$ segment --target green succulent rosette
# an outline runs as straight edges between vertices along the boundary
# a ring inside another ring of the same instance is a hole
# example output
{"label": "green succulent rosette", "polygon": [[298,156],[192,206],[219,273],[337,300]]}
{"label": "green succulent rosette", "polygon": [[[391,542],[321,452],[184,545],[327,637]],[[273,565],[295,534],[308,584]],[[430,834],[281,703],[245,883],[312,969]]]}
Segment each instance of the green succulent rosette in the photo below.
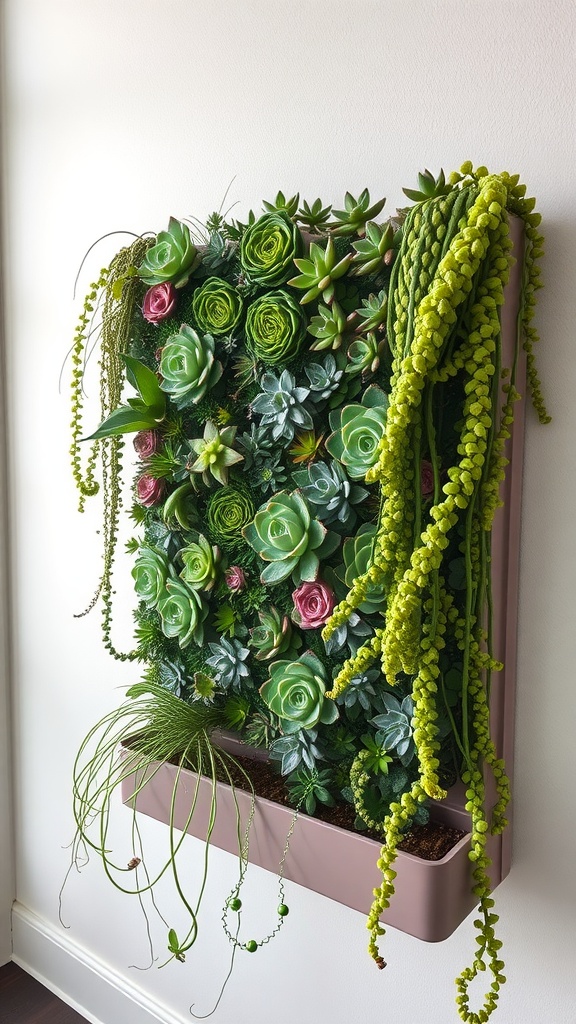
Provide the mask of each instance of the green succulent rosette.
{"label": "green succulent rosette", "polygon": [[288,362],[299,353],[306,335],[307,320],[299,304],[295,302],[289,294],[282,289],[262,296],[250,305],[247,312],[245,329],[247,346],[257,359],[270,365]]}
{"label": "green succulent rosette", "polygon": [[268,562],[261,575],[261,583],[266,585],[279,583],[291,574],[296,585],[303,581],[312,581],[316,579],[319,569],[319,559],[318,550],[325,540],[327,531],[319,521],[311,517],[308,507],[300,492],[295,491],[291,494],[282,491],[274,495],[269,502],[258,510],[252,523],[243,530],[243,536],[262,559]]}
{"label": "green succulent rosette", "polygon": [[165,282],[170,282],[177,288],[184,286],[199,262],[200,256],[192,241],[188,227],[174,218],[170,218],[168,229],[158,234],[156,244],[149,249],[142,263],[138,269],[138,275],[145,284],[151,286]]}
{"label": "green succulent rosette", "polygon": [[333,431],[326,441],[325,446],[328,452],[347,469],[348,475],[353,479],[361,479],[376,462],[379,454],[379,444],[385,432],[387,419],[388,397],[379,387],[373,385],[365,391],[361,404],[354,403],[335,410],[330,415],[330,425]]}
{"label": "green succulent rosette", "polygon": [[177,404],[198,403],[220,378],[222,374],[222,365],[215,359],[214,352],[215,345],[213,337],[207,333],[201,338],[189,325],[183,324],[178,333],[169,337],[162,350],[160,359],[161,389],[171,395]]}
{"label": "green succulent rosette", "polygon": [[188,585],[191,589],[208,591],[212,589],[215,583],[220,556],[219,548],[215,545],[211,545],[207,538],[200,534],[197,541],[190,543],[180,551],[180,556],[185,566],[179,575]]}
{"label": "green succulent rosette", "polygon": [[263,215],[245,230],[241,240],[240,253],[240,260],[243,271],[255,283],[270,287],[280,285],[288,279],[293,271],[293,259],[301,254],[303,246],[300,230],[283,211],[275,211]]}
{"label": "green succulent rosette", "polygon": [[250,630],[249,646],[255,651],[255,658],[259,661],[268,661],[282,654],[292,653],[302,645],[300,637],[293,633],[292,625],[288,616],[280,613],[273,605],[258,612],[260,625]]}
{"label": "green succulent rosette", "polygon": [[[375,525],[365,523],[359,529],[355,537],[346,538],[343,549],[345,572],[344,582],[349,589],[353,586],[355,580],[366,572],[372,563],[373,552],[377,529]],[[364,614],[374,614],[382,611],[385,595],[385,588],[380,584],[373,584],[369,583],[365,598],[357,610]]]}
{"label": "green succulent rosette", "polygon": [[325,698],[327,682],[324,666],[312,652],[308,651],[296,661],[277,661],[270,664],[270,679],[259,689],[262,698],[271,711],[281,718],[283,732],[289,735],[304,729],[313,729],[318,723],[331,724],[338,718],[338,710],[334,702]]}
{"label": "green succulent rosette", "polygon": [[193,589],[180,579],[175,578],[166,580],[166,596],[159,601],[157,607],[161,620],[162,631],[166,637],[177,639],[181,648],[185,648],[193,641],[199,646],[203,644],[204,634],[204,623],[208,610],[197,590]]}
{"label": "green succulent rosette", "polygon": [[242,539],[242,531],[253,520],[255,508],[251,495],[241,487],[229,485],[220,488],[209,498],[206,510],[206,522],[211,537],[222,547],[229,548]]}
{"label": "green succulent rosette", "polygon": [[140,600],[150,607],[155,607],[161,598],[165,595],[166,583],[169,573],[168,561],[164,554],[146,545],[141,545],[131,574],[134,580],[134,588]]}
{"label": "green succulent rosette", "polygon": [[192,304],[192,311],[197,324],[201,331],[218,336],[232,332],[241,319],[243,308],[243,300],[237,289],[223,279],[216,277],[209,277],[194,293]]}

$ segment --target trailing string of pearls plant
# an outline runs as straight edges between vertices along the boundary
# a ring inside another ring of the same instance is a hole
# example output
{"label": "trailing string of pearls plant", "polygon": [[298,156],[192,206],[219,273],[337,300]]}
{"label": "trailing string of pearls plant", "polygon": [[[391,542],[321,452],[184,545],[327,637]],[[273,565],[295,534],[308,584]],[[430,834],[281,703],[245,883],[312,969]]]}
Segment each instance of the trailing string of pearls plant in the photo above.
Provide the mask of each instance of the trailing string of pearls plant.
{"label": "trailing string of pearls plant", "polygon": [[[385,201],[347,194],[343,210],[279,195],[244,225],[217,211],[204,225],[175,221],[155,238],[138,238],[122,249],[89,290],[73,346],[72,465],[82,507],[98,490],[96,467],[100,458],[104,501],[104,559],[101,581],[87,611],[102,599],[104,644],[117,659],[145,662],[144,676],[123,705],[91,730],[81,748],[74,774],[76,834],[73,861],[89,846],[98,851],[112,880],[116,871],[106,848],[110,797],[137,765],[143,781],[165,759],[209,775],[214,783],[208,842],[216,809],[217,780],[251,779],[212,739],[215,728],[233,728],[250,744],[267,748],[297,813],[346,802],[354,808],[357,829],[374,829],[383,839],[378,866],[383,874],[368,919],[370,953],[381,968],[382,915],[393,896],[398,845],[458,777],[465,783],[479,936],[474,962],[457,978],[457,1011],[467,1024],[485,1023],[495,1008],[504,976],[488,872],[487,838],[503,830],[510,785],[489,730],[490,675],[501,668],[492,651],[490,540],[516,401],[516,364],[524,350],[532,400],[541,422],[548,422],[532,352],[537,335],[532,323],[542,247],[538,216],[518,177],[466,165],[449,177],[420,174],[418,190],[403,190],[414,205],[377,224]],[[136,595],[136,648],[120,653],[112,642],[112,573],[122,500],[122,452],[126,433],[133,433],[139,462],[131,517],[144,533],[130,542]],[[523,219],[526,240],[516,356],[503,366],[500,314],[510,263],[509,215]],[[169,957],[181,960],[197,937],[197,909],[183,892],[177,864],[173,797],[168,861],[155,880],[147,874],[135,822],[130,869],[145,875],[132,890],[141,899],[169,867],[190,922],[185,939],[168,929]],[[83,472],[80,451],[83,385],[88,350],[100,336],[101,419]],[[254,952],[276,934],[287,913],[281,878],[289,837],[280,868],[279,923],[265,940],[241,940],[228,925],[228,913],[240,911],[252,813],[243,834],[236,803],[241,874],[224,908],[223,924],[233,948]],[[470,1009],[469,984],[487,966],[493,976],[481,1010]],[[485,794],[486,770],[494,776],[498,801],[489,814]],[[137,394],[121,404],[125,378]],[[115,753],[118,740],[130,741],[130,755]]]}

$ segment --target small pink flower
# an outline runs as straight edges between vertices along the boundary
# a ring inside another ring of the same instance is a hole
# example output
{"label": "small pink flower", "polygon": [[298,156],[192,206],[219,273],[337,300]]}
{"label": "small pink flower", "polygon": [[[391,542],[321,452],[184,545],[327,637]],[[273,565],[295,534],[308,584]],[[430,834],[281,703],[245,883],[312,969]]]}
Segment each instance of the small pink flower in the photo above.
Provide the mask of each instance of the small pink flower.
{"label": "small pink flower", "polygon": [[151,323],[157,323],[168,317],[173,311],[176,305],[177,295],[174,285],[170,282],[162,282],[151,287],[146,293],[143,300],[142,311],[144,318]]}
{"label": "small pink flower", "polygon": [[165,491],[165,484],[163,480],[144,474],[139,479],[137,483],[137,496],[139,503],[146,507],[151,507],[158,504],[163,500]]}
{"label": "small pink flower", "polygon": [[293,621],[303,629],[313,629],[322,627],[329,617],[334,607],[335,599],[333,591],[325,582],[319,580],[315,582],[304,582],[293,592],[294,610],[292,614]]}
{"label": "small pink flower", "polygon": [[434,477],[433,466],[429,461],[423,460],[421,464],[421,493],[423,497],[428,497],[434,492]]}
{"label": "small pink flower", "polygon": [[246,584],[246,575],[243,569],[240,566],[234,565],[225,571],[224,575],[226,584],[232,593],[236,594],[241,592],[244,588]]}
{"label": "small pink flower", "polygon": [[152,429],[138,431],[133,441],[134,448],[141,459],[145,459],[149,457],[158,450],[160,443],[160,436],[158,432]]}

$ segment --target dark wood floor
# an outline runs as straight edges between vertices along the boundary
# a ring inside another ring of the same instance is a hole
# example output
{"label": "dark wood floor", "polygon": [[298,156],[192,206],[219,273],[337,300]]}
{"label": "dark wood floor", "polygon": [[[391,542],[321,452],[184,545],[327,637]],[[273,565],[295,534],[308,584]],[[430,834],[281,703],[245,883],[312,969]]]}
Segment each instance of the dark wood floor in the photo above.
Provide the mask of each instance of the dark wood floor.
{"label": "dark wood floor", "polygon": [[13,962],[0,967],[0,1024],[86,1024],[86,1020]]}

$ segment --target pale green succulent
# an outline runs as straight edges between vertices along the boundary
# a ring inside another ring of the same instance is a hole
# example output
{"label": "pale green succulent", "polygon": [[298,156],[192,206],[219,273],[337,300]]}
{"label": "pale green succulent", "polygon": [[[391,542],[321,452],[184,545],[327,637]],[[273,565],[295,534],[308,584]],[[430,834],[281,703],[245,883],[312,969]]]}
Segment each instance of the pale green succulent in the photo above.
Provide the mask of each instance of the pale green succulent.
{"label": "pale green succulent", "polygon": [[344,370],[337,367],[336,360],[332,354],[327,354],[322,363],[311,362],[305,368],[305,373],[309,380],[310,400],[315,403],[323,402],[340,388]]}
{"label": "pale green succulent", "polygon": [[349,374],[359,374],[365,379],[376,372],[379,367],[381,358],[386,348],[386,339],[378,336],[371,330],[367,335],[356,338],[350,345],[347,352],[348,364],[344,371]]}
{"label": "pale green succulent", "polygon": [[309,465],[306,470],[295,471],[293,478],[305,498],[313,508],[316,517],[326,525],[335,525],[342,528],[350,528],[354,526],[357,517],[352,506],[361,502],[369,495],[367,490],[350,482],[343,467],[337,462],[325,463],[320,462]]}
{"label": "pale green succulent", "polygon": [[216,277],[209,277],[194,293],[192,304],[192,309],[194,317],[201,331],[218,336],[232,332],[241,319],[243,308],[243,300],[237,289],[223,279]]}
{"label": "pale green succulent", "polygon": [[213,387],[222,375],[222,366],[214,357],[215,342],[212,336],[208,334],[201,338],[190,326],[183,324],[178,333],[169,337],[161,352],[160,363],[160,372],[163,378],[160,385],[161,389],[171,395],[178,406],[190,403],[194,404],[201,400],[209,389]]}
{"label": "pale green succulent", "polygon": [[361,326],[359,330],[366,332],[378,329],[386,323],[387,315],[387,293],[383,290],[377,294],[373,293],[366,298],[362,300],[361,308],[357,309],[356,313],[358,317],[362,322]]}
{"label": "pale green succulent", "polygon": [[283,615],[272,605],[258,612],[260,625],[250,630],[249,646],[254,649],[256,661],[268,661],[282,654],[286,654],[289,650],[295,651],[301,646],[302,642],[299,636],[293,634],[292,625],[287,615]]}
{"label": "pale green succulent", "polygon": [[442,168],[437,178],[429,170],[425,169],[424,173],[418,173],[419,190],[416,190],[403,188],[404,194],[415,203],[421,203],[429,199],[447,195],[452,189],[452,185],[446,183],[445,176]]}
{"label": "pale green succulent", "polygon": [[198,524],[197,493],[197,487],[190,481],[176,488],[165,501],[162,511],[163,519],[167,526],[178,529],[189,530]]}
{"label": "pale green succulent", "polygon": [[242,532],[245,539],[263,560],[268,562],[261,575],[261,582],[266,585],[279,583],[291,575],[296,586],[304,580],[313,581],[318,576],[319,564],[318,550],[324,542],[327,531],[321,523],[311,517],[307,504],[299,491],[290,494],[284,491],[274,495],[269,502],[258,510],[253,521]]}
{"label": "pale green succulent", "polygon": [[270,437],[275,441],[284,438],[291,441],[296,431],[313,429],[313,419],[303,404],[310,395],[310,389],[296,386],[295,376],[285,369],[277,379],[271,371],[263,374],[261,381],[262,392],[252,401],[252,411],[262,416],[260,426],[269,428]]}
{"label": "pale green succulent", "polygon": [[243,271],[251,281],[269,287],[273,287],[284,283],[291,273],[293,259],[302,251],[302,241],[299,229],[284,211],[278,210],[265,214],[247,227],[242,235],[240,246],[240,261]]}
{"label": "pale green succulent", "polygon": [[338,262],[333,240],[330,236],[325,248],[314,242],[310,243],[309,258],[294,259],[295,265],[301,273],[288,281],[289,285],[306,292],[300,301],[302,305],[312,301],[322,295],[324,303],[330,303],[334,297],[335,287],[335,281],[342,277],[348,270],[352,261],[353,253],[348,253]]}
{"label": "pale green succulent", "polygon": [[180,550],[180,557],[185,566],[179,576],[194,590],[208,591],[212,589],[216,580],[217,572],[220,559],[220,551],[216,545],[211,545],[207,538],[199,533],[197,541],[190,543]]}
{"label": "pale green succulent", "polygon": [[188,227],[174,218],[170,218],[168,229],[158,234],[156,242],[147,252],[143,261],[138,270],[139,276],[144,283],[151,286],[165,282],[170,282],[177,288],[184,286],[201,259],[192,241]]}
{"label": "pale green succulent", "polygon": [[204,634],[204,621],[208,612],[198,591],[194,590],[181,580],[169,578],[166,582],[166,596],[159,601],[157,608],[161,618],[162,631],[166,637],[177,639],[181,648],[185,648],[193,641],[199,646],[203,644]]}
{"label": "pale green succulent", "polygon": [[227,426],[220,430],[213,421],[209,420],[205,423],[203,439],[192,439],[187,442],[192,453],[188,468],[191,473],[201,473],[204,484],[209,485],[211,476],[222,485],[226,485],[228,481],[228,471],[231,466],[243,461],[243,456],[232,448],[235,438],[237,428],[233,426]]}
{"label": "pale green succulent", "polygon": [[316,340],[310,347],[310,351],[319,351],[327,349],[337,350],[342,346],[343,336],[346,326],[346,318],[341,308],[335,300],[330,307],[319,304],[318,309],[318,315],[311,318],[307,330]]}
{"label": "pale green succulent", "polygon": [[363,478],[371,467],[375,465],[378,458],[380,442],[385,433],[388,407],[388,397],[379,387],[372,385],[365,392],[362,398],[362,404],[353,403],[332,411],[330,415],[330,425],[333,431],[325,443],[326,450],[346,467],[349,476],[353,479]]}
{"label": "pale green succulent", "polygon": [[155,607],[160,599],[164,596],[169,570],[168,560],[164,554],[146,545],[141,545],[132,572],[135,590],[140,600],[144,601],[149,607]]}
{"label": "pale green succulent", "polygon": [[371,205],[369,190],[365,188],[357,199],[352,196],[350,192],[346,192],[345,199],[345,210],[332,210],[333,215],[336,219],[335,225],[330,229],[333,235],[343,235],[362,234],[368,221],[373,220],[382,210],[386,201],[382,199]]}
{"label": "pale green succulent", "polygon": [[385,708],[385,713],[378,715],[371,720],[378,730],[378,734],[387,750],[395,751],[404,765],[408,764],[414,756],[415,752],[412,723],[414,712],[414,703],[410,695],[406,696],[401,702],[392,694],[385,692],[381,694],[381,702]]}
{"label": "pale green succulent", "polygon": [[378,225],[371,221],[366,224],[366,234],[365,238],[353,243],[353,247],[356,251],[352,264],[352,274],[359,276],[375,274],[385,266],[392,263],[394,254],[392,246],[394,241],[394,231],[391,225]]}
{"label": "pale green succulent", "polygon": [[303,729],[313,729],[318,723],[331,724],[338,718],[338,710],[334,702],[325,698],[328,682],[324,666],[312,652],[308,651],[295,661],[277,661],[270,664],[270,679],[259,689],[262,698],[271,711],[281,719],[284,733],[289,735]]}

